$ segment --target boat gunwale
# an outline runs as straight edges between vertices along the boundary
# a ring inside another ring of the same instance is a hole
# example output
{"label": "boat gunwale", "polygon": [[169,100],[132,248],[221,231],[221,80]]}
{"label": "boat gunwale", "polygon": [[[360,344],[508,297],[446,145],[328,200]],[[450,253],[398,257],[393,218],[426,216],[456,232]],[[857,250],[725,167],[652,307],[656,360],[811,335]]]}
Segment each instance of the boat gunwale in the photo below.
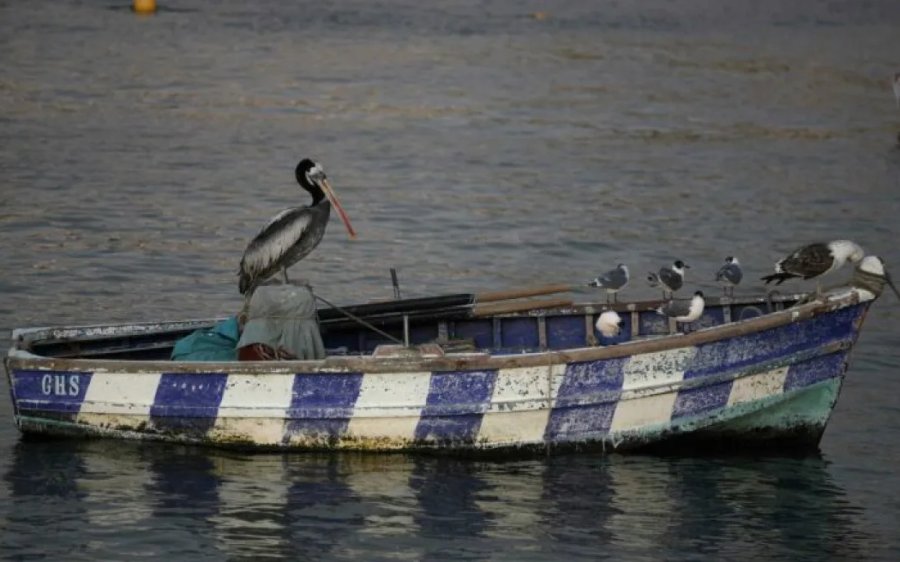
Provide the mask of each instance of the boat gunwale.
{"label": "boat gunwale", "polygon": [[[625,342],[616,345],[585,347],[514,354],[495,355],[488,351],[480,352],[448,353],[439,357],[432,356],[420,357],[409,354],[400,357],[367,355],[363,356],[330,356],[320,360],[204,362],[198,361],[57,358],[37,355],[23,348],[40,340],[40,335],[60,330],[74,330],[142,328],[165,325],[171,330],[173,326],[208,325],[210,319],[204,320],[62,328],[26,328],[13,330],[13,346],[4,360],[9,375],[10,368],[69,371],[97,371],[202,373],[223,372],[234,374],[293,374],[307,372],[325,373],[332,372],[400,373],[414,371],[454,371],[509,368],[547,367],[551,365],[628,357],[699,345],[746,335],[809,319],[841,308],[875,300],[875,295],[852,287],[826,294],[826,300],[817,300],[747,319],[699,329],[686,334],[680,333]],[[764,304],[766,299],[753,299],[746,302],[728,301],[732,304]],[[602,305],[591,303],[584,308],[601,309]],[[146,329],[133,335],[147,335]]]}

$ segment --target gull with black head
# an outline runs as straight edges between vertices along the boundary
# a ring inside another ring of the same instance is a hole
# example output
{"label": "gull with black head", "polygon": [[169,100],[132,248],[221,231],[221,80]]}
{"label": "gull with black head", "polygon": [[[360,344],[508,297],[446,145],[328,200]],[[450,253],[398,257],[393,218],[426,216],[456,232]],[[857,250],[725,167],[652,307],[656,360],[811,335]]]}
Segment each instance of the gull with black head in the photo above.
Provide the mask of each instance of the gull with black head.
{"label": "gull with black head", "polygon": [[250,294],[260,284],[281,271],[288,284],[287,269],[308,255],[322,240],[329,218],[332,205],[335,207],[351,238],[355,238],[356,234],[346,214],[328,182],[323,167],[309,159],[302,159],[295,168],[295,177],[300,186],[312,196],[311,205],[288,208],[275,215],[256,237],[250,241],[240,262],[239,287],[241,294]]}
{"label": "gull with black head", "polygon": [[651,287],[662,287],[663,293],[663,298],[668,298],[674,295],[675,292],[682,287],[685,275],[685,269],[690,268],[690,266],[686,264],[681,260],[675,260],[671,267],[661,267],[657,273],[650,272],[647,278],[648,282]]}

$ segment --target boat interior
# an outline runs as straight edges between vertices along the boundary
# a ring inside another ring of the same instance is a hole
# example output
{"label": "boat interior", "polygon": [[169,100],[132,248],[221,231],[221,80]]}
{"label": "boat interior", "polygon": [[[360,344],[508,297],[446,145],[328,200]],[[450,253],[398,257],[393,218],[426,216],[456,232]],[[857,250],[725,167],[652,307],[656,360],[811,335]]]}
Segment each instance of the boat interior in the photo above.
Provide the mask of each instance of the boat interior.
{"label": "boat interior", "polygon": [[[464,352],[488,352],[495,355],[530,353],[616,344],[641,339],[661,337],[750,319],[793,306],[803,295],[781,295],[774,292],[761,297],[707,298],[703,316],[687,326],[656,313],[661,301],[574,304],[563,299],[531,299],[478,305],[466,294],[390,301],[338,307],[321,307],[317,312],[319,328],[327,355],[357,356],[378,355],[380,350],[428,344],[443,353]],[[189,321],[72,328],[55,328],[20,334],[16,347],[42,357],[126,360],[169,360],[175,342],[196,330],[211,328],[218,320]],[[595,325],[600,314],[608,310],[615,310],[622,319],[620,333],[613,337],[605,337]]]}

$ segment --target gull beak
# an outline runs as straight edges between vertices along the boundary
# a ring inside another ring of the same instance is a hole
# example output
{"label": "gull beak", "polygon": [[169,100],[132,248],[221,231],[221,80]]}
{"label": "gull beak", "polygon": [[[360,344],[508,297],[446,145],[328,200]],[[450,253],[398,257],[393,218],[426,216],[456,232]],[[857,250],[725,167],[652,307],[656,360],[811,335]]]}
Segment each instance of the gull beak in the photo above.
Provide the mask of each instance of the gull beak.
{"label": "gull beak", "polygon": [[323,177],[319,181],[320,186],[328,199],[336,209],[340,217],[348,232],[351,239],[356,239],[356,233],[351,224],[349,218],[344,210],[337,197],[330,185],[327,179]]}

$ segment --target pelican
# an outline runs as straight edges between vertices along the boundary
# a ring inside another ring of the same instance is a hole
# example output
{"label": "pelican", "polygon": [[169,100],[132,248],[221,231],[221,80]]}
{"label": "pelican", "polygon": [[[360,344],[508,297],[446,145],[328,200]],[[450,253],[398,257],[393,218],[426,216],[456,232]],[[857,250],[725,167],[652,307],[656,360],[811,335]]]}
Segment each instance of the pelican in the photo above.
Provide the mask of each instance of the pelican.
{"label": "pelican", "polygon": [[275,274],[280,270],[288,283],[287,269],[310,253],[321,241],[328,222],[332,204],[336,209],[352,240],[357,235],[327,179],[323,167],[309,159],[302,159],[295,168],[295,177],[300,186],[312,196],[311,205],[288,208],[275,215],[268,224],[248,245],[241,259],[239,275],[239,289],[242,294],[252,293],[256,286]]}

